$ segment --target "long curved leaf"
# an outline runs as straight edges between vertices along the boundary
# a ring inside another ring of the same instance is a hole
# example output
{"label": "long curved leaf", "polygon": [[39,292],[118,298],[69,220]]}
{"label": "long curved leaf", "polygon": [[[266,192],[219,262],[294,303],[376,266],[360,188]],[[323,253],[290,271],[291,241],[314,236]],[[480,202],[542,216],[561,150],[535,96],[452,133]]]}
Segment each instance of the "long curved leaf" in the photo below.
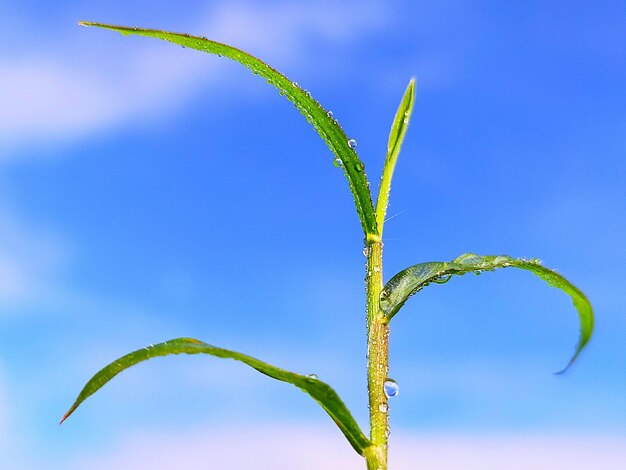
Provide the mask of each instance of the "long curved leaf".
{"label": "long curved leaf", "polygon": [[328,146],[343,169],[353,196],[360,221],[365,234],[377,235],[376,218],[363,164],[352,147],[347,136],[332,115],[326,110],[306,91],[283,75],[252,55],[233,47],[201,37],[156,30],[119,26],[83,21],[78,24],[85,26],[92,26],[117,31],[124,35],[136,35],[156,38],[204,52],[226,57],[238,62],[251,70],[254,74],[262,77],[279,91],[279,93],[289,99],[313,126]]}
{"label": "long curved leaf", "polygon": [[573,356],[562,373],[573,363],[590,339],[593,331],[594,321],[592,306],[586,297],[579,289],[558,273],[542,266],[538,260],[517,259],[507,256],[481,256],[474,254],[463,254],[451,262],[427,262],[414,265],[398,273],[388,281],[381,293],[380,306],[388,321],[395,315],[407,300],[411,296],[432,282],[439,283],[447,282],[452,275],[461,275],[469,272],[478,273],[485,271],[491,271],[497,268],[515,267],[530,271],[547,282],[550,286],[559,288],[570,296],[579,315],[580,327],[580,337]]}
{"label": "long curved leaf", "polygon": [[151,358],[175,354],[207,354],[217,357],[234,359],[241,362],[274,379],[292,384],[311,396],[322,407],[338,426],[354,449],[361,455],[370,444],[353,417],[334,389],[314,376],[305,376],[284,370],[249,356],[229,350],[213,346],[192,338],[178,338],[137,350],[122,357],[103,368],[90,379],[79,394],[74,403],[63,417],[61,423],[67,419],[85,400],[118,374],[126,369]]}

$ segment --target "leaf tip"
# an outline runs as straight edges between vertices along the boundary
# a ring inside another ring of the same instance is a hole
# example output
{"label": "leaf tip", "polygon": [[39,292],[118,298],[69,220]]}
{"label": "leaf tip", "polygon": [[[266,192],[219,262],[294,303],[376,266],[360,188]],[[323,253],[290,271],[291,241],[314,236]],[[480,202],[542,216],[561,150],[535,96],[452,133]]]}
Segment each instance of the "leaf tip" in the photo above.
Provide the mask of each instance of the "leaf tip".
{"label": "leaf tip", "polygon": [[74,409],[75,408],[72,408],[66,412],[64,416],[63,416],[59,422],[59,426],[63,424],[68,417],[73,413]]}

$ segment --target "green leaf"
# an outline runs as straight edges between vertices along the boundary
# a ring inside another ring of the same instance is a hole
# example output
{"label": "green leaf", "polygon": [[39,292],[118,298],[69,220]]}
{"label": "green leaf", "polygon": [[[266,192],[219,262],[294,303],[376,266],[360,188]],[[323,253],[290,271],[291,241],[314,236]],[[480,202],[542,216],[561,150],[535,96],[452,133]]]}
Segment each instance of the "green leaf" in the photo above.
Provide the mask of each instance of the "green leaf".
{"label": "green leaf", "polygon": [[386,158],[383,170],[376,209],[376,217],[379,234],[382,236],[384,221],[388,205],[391,183],[396,163],[409,123],[413,108],[415,93],[415,79],[411,79],[407,87],[396,112],[391,128],[388,141]]}
{"label": "green leaf", "polygon": [[80,393],[74,403],[63,417],[61,423],[67,419],[76,409],[83,402],[119,373],[141,362],[155,357],[176,354],[207,354],[217,357],[234,359],[241,362],[274,379],[292,384],[311,396],[328,414],[338,426],[357,453],[363,455],[365,449],[371,444],[362,432],[350,412],[334,390],[327,384],[319,380],[314,376],[305,376],[284,370],[249,356],[236,352],[216,347],[192,338],[178,338],[137,350],[118,359],[102,369],[89,380]]}
{"label": "green leaf", "polygon": [[463,254],[451,262],[427,262],[414,265],[400,272],[388,281],[381,293],[380,306],[388,321],[395,315],[407,300],[411,296],[432,282],[439,283],[447,282],[454,275],[462,275],[469,272],[477,274],[484,271],[491,271],[497,268],[515,267],[530,271],[547,282],[550,286],[559,288],[571,297],[574,305],[578,312],[580,324],[580,337],[573,356],[562,373],[573,363],[590,339],[593,331],[594,321],[593,311],[590,303],[584,294],[576,287],[558,273],[542,266],[538,260],[517,259],[507,256],[481,256],[474,254]]}
{"label": "green leaf", "polygon": [[204,52],[226,57],[242,64],[254,73],[266,79],[267,83],[275,87],[278,91],[295,105],[326,143],[335,156],[335,161],[342,167],[354,199],[363,230],[365,234],[377,235],[376,219],[363,164],[354,150],[348,143],[349,139],[337,122],[307,91],[300,88],[297,84],[252,55],[233,47],[201,37],[156,30],[110,25],[84,21],[78,24],[85,26],[92,26],[117,31],[124,35],[136,35],[156,38]]}

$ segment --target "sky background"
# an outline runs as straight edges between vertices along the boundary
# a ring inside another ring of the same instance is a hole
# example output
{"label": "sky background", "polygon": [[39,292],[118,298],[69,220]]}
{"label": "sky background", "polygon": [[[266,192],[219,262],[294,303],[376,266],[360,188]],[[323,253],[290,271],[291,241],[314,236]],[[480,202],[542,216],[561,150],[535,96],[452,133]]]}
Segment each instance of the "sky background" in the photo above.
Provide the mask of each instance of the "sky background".
{"label": "sky background", "polygon": [[373,188],[377,186],[392,117],[410,77],[418,78],[414,114],[396,170],[385,234],[385,279],[413,263],[451,259],[465,252],[539,258],[583,289],[595,307],[598,328],[590,345],[566,376],[552,375],[567,363],[578,337],[577,316],[567,296],[524,271],[508,270],[458,278],[443,286],[434,285],[410,300],[392,322],[390,374],[400,385],[400,395],[391,401],[390,469],[626,469],[626,7],[623,1],[577,2],[417,1],[413,2],[75,1],[0,0],[0,468],[29,470],[216,468],[245,469],[365,468],[326,414],[305,394],[236,363],[209,357],[168,357],[145,363],[122,374],[89,400],[60,428],[57,423],[87,379],[104,365],[131,350],[183,335],[246,353],[298,373],[315,373],[335,388],[365,430],[367,423],[362,235],[346,181],[323,142],[290,103],[239,64],[154,40],[77,27],[81,19],[186,32],[229,43],[260,57],[311,92],[355,140]]}

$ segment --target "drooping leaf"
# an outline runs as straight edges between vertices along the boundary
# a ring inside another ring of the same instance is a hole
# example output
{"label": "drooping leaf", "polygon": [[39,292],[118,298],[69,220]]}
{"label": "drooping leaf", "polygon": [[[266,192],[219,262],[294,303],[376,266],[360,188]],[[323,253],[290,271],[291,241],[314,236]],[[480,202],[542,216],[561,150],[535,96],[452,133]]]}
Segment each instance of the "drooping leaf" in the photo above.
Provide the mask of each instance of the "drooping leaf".
{"label": "drooping leaf", "polygon": [[412,112],[415,96],[415,79],[411,79],[407,87],[396,112],[391,128],[388,141],[387,150],[376,207],[376,217],[379,234],[382,236],[384,221],[388,205],[391,183],[396,163],[408,126]]}
{"label": "drooping leaf", "polygon": [[306,376],[287,371],[240,353],[210,345],[192,338],[178,338],[137,350],[118,359],[102,369],[91,378],[84,387],[71,407],[63,417],[61,423],[67,419],[83,402],[119,373],[139,363],[155,357],[176,354],[207,354],[217,357],[235,359],[274,379],[292,384],[311,396],[327,413],[338,426],[354,449],[361,455],[370,443],[360,429],[350,412],[334,390],[327,384],[321,381],[312,375]]}
{"label": "drooping leaf", "polygon": [[517,259],[507,256],[481,256],[473,254],[463,254],[451,262],[427,262],[414,265],[398,273],[388,281],[381,293],[380,306],[388,321],[397,313],[409,297],[431,283],[441,283],[446,282],[454,275],[461,275],[469,272],[478,273],[485,271],[490,271],[500,268],[514,267],[530,271],[552,286],[560,289],[570,296],[578,313],[580,325],[580,337],[573,356],[562,373],[573,363],[590,339],[593,331],[594,321],[593,311],[590,303],[586,297],[579,289],[558,273],[542,266],[538,260]]}
{"label": "drooping leaf", "polygon": [[264,79],[295,105],[326,143],[335,157],[335,162],[342,167],[354,199],[359,218],[365,234],[377,235],[376,219],[363,164],[350,144],[349,139],[331,113],[326,110],[306,91],[283,75],[252,55],[231,46],[200,37],[163,31],[111,25],[83,21],[78,24],[85,26],[92,26],[117,31],[124,35],[136,35],[157,38],[192,49],[229,58],[243,65]]}

